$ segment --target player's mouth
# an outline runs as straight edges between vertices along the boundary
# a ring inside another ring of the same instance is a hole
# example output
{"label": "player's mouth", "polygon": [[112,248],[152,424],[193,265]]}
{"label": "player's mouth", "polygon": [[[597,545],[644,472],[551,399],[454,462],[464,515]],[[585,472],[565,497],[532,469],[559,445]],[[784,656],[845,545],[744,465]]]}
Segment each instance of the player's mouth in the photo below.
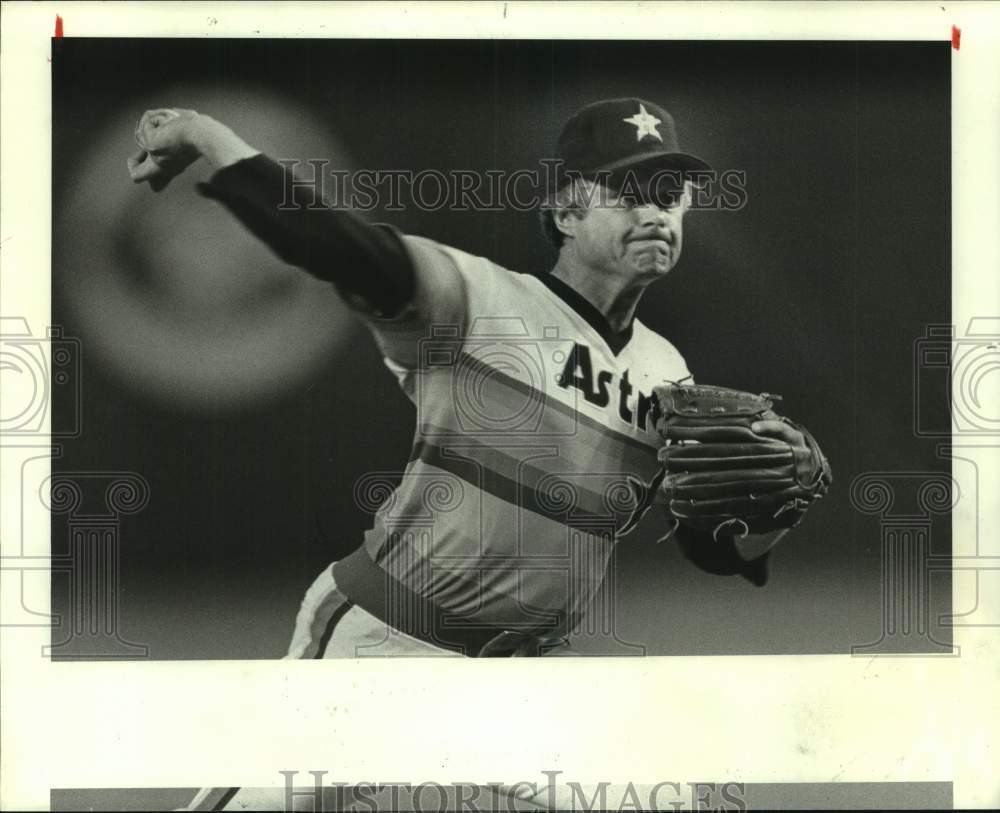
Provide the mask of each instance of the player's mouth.
{"label": "player's mouth", "polygon": [[639,248],[655,248],[661,253],[670,255],[671,251],[671,245],[667,239],[656,237],[646,237],[642,238],[632,238],[629,243],[635,245]]}

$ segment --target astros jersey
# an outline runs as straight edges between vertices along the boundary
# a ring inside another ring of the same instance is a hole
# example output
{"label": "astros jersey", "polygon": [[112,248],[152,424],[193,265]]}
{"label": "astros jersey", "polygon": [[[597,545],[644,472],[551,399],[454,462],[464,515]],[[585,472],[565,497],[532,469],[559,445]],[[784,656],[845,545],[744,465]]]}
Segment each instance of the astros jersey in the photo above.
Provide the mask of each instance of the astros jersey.
{"label": "astros jersey", "polygon": [[458,307],[426,303],[417,342],[405,323],[371,321],[387,363],[418,410],[413,451],[400,483],[393,488],[384,476],[374,475],[358,484],[357,498],[375,511],[374,525],[364,540],[369,556],[392,576],[452,614],[514,629],[543,624],[555,630],[567,631],[579,620],[602,582],[614,542],[634,521],[644,499],[639,481],[649,481],[658,470],[654,385],[690,377],[683,358],[671,344],[635,320],[629,337],[613,337],[596,308],[558,280],[510,272],[489,261],[421,238],[404,238],[420,275],[446,269],[462,289]]}

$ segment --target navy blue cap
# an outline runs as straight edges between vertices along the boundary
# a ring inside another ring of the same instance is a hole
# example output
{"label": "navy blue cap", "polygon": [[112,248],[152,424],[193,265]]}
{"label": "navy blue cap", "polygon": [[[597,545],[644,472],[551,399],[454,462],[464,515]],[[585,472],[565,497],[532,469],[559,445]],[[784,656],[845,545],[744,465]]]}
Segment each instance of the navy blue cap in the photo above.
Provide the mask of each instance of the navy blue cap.
{"label": "navy blue cap", "polygon": [[618,175],[627,170],[647,174],[663,169],[686,173],[711,171],[711,166],[701,159],[680,150],[673,117],[664,109],[654,103],[638,98],[621,98],[598,101],[579,110],[566,124],[559,138],[557,151],[563,173],[577,173],[585,177],[605,173]]}

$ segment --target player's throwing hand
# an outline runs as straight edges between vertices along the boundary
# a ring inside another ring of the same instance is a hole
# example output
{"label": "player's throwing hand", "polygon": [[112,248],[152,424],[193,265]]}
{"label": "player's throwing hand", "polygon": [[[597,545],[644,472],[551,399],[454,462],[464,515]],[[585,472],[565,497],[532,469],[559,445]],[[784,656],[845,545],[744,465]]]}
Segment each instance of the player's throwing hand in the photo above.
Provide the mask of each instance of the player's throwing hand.
{"label": "player's throwing hand", "polygon": [[159,191],[166,187],[172,179],[181,173],[201,155],[193,141],[192,124],[199,114],[192,110],[169,108],[146,110],[135,127],[135,139],[141,150],[126,160],[131,179],[136,183],[148,181],[153,191]]}

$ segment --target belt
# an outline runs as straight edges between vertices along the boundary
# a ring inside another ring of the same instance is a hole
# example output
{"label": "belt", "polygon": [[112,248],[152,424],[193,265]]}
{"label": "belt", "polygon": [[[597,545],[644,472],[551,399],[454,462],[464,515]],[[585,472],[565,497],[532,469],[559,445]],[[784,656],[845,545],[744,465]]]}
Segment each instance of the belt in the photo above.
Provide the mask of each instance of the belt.
{"label": "belt", "polygon": [[437,647],[471,657],[501,657],[515,655],[539,655],[542,629],[516,630],[479,621],[468,621],[444,610],[432,601],[412,590],[376,564],[362,546],[351,554],[333,565],[334,578],[338,588],[351,601],[394,629]]}

